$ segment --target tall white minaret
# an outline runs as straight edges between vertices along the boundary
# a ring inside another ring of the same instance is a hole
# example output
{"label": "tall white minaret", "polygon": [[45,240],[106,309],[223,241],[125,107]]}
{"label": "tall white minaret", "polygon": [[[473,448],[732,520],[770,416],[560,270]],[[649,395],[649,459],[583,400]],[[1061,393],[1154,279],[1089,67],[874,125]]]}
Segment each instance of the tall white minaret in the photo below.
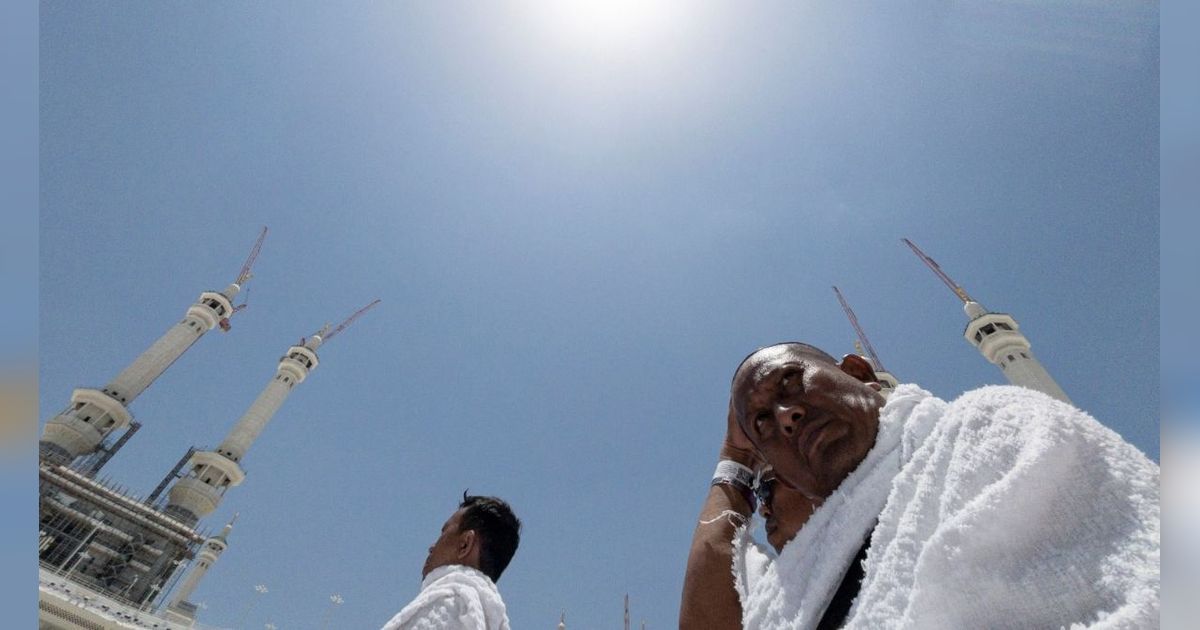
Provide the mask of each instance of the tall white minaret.
{"label": "tall white minaret", "polygon": [[204,542],[190,571],[176,591],[167,607],[166,614],[167,618],[181,623],[189,623],[195,620],[195,606],[190,604],[189,599],[207,572],[218,559],[228,546],[227,538],[238,516],[236,513],[218,535],[209,538]]}
{"label": "tall white minaret", "polygon": [[1073,404],[1066,394],[1034,356],[1031,350],[1031,344],[1021,332],[1015,319],[1009,314],[990,312],[972,298],[940,268],[938,264],[908,239],[902,239],[925,263],[962,301],[969,321],[964,332],[964,338],[981,352],[987,360],[999,366],[1010,383],[1042,392],[1064,402]]}
{"label": "tall white minaret", "polygon": [[886,370],[862,328],[854,312],[838,288],[833,286],[833,290],[858,337],[855,342],[856,354],[866,358],[874,371],[881,388],[880,392],[886,400],[898,385],[896,377]]}
{"label": "tall white minaret", "polygon": [[260,251],[266,232],[265,226],[235,281],[222,291],[204,291],[183,317],[103,389],[79,388],[73,391],[70,406],[46,423],[40,443],[40,456],[43,461],[53,464],[69,464],[77,458],[95,451],[111,433],[128,425],[133,417],[127,407],[204,334],[218,325],[224,330],[229,330],[229,318],[241,307],[235,307],[232,302],[250,276],[250,270]]}
{"label": "tall white minaret", "polygon": [[215,451],[195,451],[189,461],[190,471],[170,488],[166,513],[190,525],[215,510],[229,487],[240,485],[246,477],[239,463],[267,424],[279,409],[295,386],[304,381],[320,362],[315,350],[345,328],[380,301],[376,300],[333,329],[328,324],[315,334],[290,347],[278,363],[274,376],[228,434]]}

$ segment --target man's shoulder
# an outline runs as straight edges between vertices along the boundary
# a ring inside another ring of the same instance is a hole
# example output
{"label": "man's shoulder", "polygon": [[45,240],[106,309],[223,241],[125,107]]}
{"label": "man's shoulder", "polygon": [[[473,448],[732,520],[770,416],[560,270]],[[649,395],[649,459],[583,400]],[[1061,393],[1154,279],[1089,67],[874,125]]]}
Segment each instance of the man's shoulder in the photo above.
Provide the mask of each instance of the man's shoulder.
{"label": "man's shoulder", "polygon": [[494,582],[479,570],[459,565],[449,565],[434,570],[426,579],[418,596],[385,626],[386,630],[412,630],[430,628],[465,627],[483,630],[504,629],[508,627],[506,609]]}
{"label": "man's shoulder", "polygon": [[1073,451],[1076,455],[1090,452],[1092,457],[1126,461],[1133,465],[1155,467],[1139,450],[1085,411],[1041,392],[1018,386],[992,385],[968,391],[949,403],[939,425],[942,441],[954,441],[964,451],[982,448],[1007,453],[1010,458],[1022,451],[1026,458],[1036,452],[1065,454]]}
{"label": "man's shoulder", "polygon": [[1055,399],[1044,393],[1023,387],[1008,385],[990,385],[967,391],[949,403],[946,410],[946,421],[960,423],[964,431],[1008,430],[1019,427],[1026,432],[1049,429],[1054,429],[1063,438],[1080,435],[1080,429],[1085,427],[1089,430],[1101,427],[1096,420],[1071,404]]}

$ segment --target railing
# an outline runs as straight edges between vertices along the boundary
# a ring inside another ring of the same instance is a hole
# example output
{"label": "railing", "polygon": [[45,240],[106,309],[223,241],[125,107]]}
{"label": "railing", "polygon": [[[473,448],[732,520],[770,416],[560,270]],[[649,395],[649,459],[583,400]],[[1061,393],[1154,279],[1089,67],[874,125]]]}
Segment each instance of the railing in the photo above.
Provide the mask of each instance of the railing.
{"label": "railing", "polygon": [[[101,592],[70,577],[65,572],[44,563],[39,564],[39,588],[55,594],[76,607],[85,609],[95,614],[116,620],[127,626],[155,630],[221,630],[216,627],[198,623],[187,625],[167,620],[155,613],[152,603],[139,604],[117,595]],[[56,613],[61,606],[53,606],[52,611]]]}

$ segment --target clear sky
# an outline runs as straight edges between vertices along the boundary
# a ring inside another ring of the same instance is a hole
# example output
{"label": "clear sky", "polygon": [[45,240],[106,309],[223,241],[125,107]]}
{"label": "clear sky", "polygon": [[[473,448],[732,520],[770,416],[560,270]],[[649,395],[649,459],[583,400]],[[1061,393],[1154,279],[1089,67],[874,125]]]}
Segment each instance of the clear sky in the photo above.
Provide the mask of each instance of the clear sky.
{"label": "clear sky", "polygon": [[[966,320],[956,299],[898,240],[912,237],[987,308],[1014,314],[1046,367],[1077,404],[1157,460],[1159,422],[1158,11],[1145,2],[938,2],[893,9],[863,4],[632,3],[611,15],[534,3],[389,2],[350,8],[322,2],[42,4],[40,54],[40,416],[43,422],[67,404],[72,387],[104,385],[179,318],[200,292],[231,282],[261,225],[271,226],[248,298],[230,333],[211,332],[131,406],[144,427],[104,472],[142,495],[148,493],[190,445],[215,446],[269,379],[286,346],[379,296],[384,303],[321,350],[322,365],[294,393],[243,461],[249,477],[204,524],[213,529],[240,510],[230,547],[199,589],[206,623],[253,627],[317,627],[335,591],[345,598],[332,627],[377,627],[415,595],[426,550],[464,489],[507,498],[525,523],[522,547],[500,583],[514,628],[552,628],[564,608],[574,629],[619,625],[622,595],[629,592],[634,623],[674,628],[688,543],[722,436],[729,378],[739,359],[759,345],[797,338],[839,354],[852,351],[853,334],[828,287],[840,285],[891,372],[947,398],[1004,378],[960,337]],[[252,604],[258,582],[271,590]]]}

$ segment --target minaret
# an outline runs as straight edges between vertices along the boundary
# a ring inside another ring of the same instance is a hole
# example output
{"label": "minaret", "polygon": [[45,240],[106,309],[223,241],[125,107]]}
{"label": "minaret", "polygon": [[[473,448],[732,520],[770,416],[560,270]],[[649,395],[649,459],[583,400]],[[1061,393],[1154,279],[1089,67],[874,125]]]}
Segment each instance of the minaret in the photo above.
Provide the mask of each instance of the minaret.
{"label": "minaret", "polygon": [[881,388],[880,392],[885,398],[889,397],[891,392],[898,386],[898,380],[883,367],[882,363],[858,321],[854,312],[837,287],[833,286],[833,290],[858,337],[855,343],[856,354],[862,356],[867,359],[875,373]]}
{"label": "minaret", "polygon": [[166,612],[167,618],[183,623],[191,623],[195,617],[195,607],[188,600],[206,573],[218,559],[228,546],[227,538],[238,516],[236,513],[218,535],[209,538],[204,542],[190,571],[184,579],[169,603]]}
{"label": "minaret", "polygon": [[264,227],[236,280],[222,291],[204,291],[181,319],[102,389],[78,388],[72,394],[70,406],[46,423],[39,446],[41,460],[53,464],[69,464],[79,457],[95,451],[111,433],[130,424],[132,415],[127,407],[201,337],[216,326],[229,330],[228,320],[242,306],[234,307],[233,300],[251,275],[250,270],[259,253],[267,231]]}
{"label": "minaret", "polygon": [[246,476],[239,463],[253,443],[284,402],[295,386],[304,381],[320,362],[316,351],[321,345],[343,330],[360,316],[380,302],[376,301],[361,309],[332,331],[328,324],[315,334],[290,347],[279,361],[274,376],[228,434],[215,451],[195,451],[189,461],[190,471],[170,489],[166,513],[190,525],[215,510],[227,489],[241,484]]}
{"label": "minaret", "polygon": [[1043,392],[1061,401],[1073,404],[1068,397],[1032,353],[1030,343],[1020,331],[1016,320],[1009,314],[990,312],[972,298],[940,268],[938,264],[908,239],[902,239],[917,255],[962,301],[969,321],[964,332],[964,338],[981,352],[987,360],[999,366],[1011,384]]}
{"label": "minaret", "polygon": [[561,614],[559,623],[557,626],[557,630],[566,630],[567,627],[565,623],[565,609]]}

